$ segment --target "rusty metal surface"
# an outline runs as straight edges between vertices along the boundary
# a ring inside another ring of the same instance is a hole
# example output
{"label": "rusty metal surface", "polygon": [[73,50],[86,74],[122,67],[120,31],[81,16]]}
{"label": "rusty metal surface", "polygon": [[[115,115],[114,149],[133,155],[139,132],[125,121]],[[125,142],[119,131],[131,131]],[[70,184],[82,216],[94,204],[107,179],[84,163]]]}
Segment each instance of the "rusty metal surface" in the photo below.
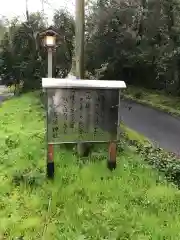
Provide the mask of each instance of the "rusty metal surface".
{"label": "rusty metal surface", "polygon": [[118,115],[118,110],[119,94],[118,90],[98,90],[86,89],[88,90],[80,89],[47,89],[48,103],[48,121],[47,125],[48,129],[48,142],[58,143],[69,142],[97,142],[104,142],[117,139]]}

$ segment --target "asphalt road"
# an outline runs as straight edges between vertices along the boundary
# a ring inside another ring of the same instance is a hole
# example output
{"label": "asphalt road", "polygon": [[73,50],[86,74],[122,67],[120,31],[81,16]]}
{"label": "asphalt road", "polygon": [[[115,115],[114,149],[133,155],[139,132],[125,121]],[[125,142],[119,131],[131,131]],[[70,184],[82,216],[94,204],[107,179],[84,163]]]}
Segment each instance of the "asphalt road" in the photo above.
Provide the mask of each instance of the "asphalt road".
{"label": "asphalt road", "polygon": [[0,94],[0,103],[7,99],[7,96],[1,96]]}
{"label": "asphalt road", "polygon": [[121,103],[122,119],[123,122],[132,129],[142,134],[148,138],[158,146],[168,151],[173,152],[179,155],[180,153],[180,118],[176,118],[169,115],[165,113],[143,105],[127,100],[123,100]]}
{"label": "asphalt road", "polygon": [[0,105],[1,103],[1,102],[5,100],[14,94],[10,93],[9,94],[7,87],[3,85],[0,85]]}
{"label": "asphalt road", "polygon": [[6,91],[7,87],[4,85],[0,85],[0,93],[4,93],[2,92]]}

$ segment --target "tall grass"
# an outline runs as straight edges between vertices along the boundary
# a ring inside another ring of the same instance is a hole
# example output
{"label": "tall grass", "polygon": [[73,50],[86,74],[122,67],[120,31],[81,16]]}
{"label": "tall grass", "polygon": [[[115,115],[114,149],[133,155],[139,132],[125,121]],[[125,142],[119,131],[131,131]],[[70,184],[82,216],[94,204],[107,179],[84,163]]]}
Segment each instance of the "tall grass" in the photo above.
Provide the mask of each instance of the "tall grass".
{"label": "tall grass", "polygon": [[85,164],[71,151],[57,148],[55,157],[56,169],[54,182],[47,181],[45,174],[45,163],[44,120],[43,111],[36,96],[32,93],[5,102],[0,109],[0,181],[0,239],[44,239],[48,240],[85,239],[97,240],[102,239],[129,239],[134,240],[155,239],[180,239],[180,193],[178,189],[164,180],[158,173],[145,164],[142,158],[134,153],[128,146],[118,155],[118,168],[113,172],[109,172],[106,167],[107,152],[102,149],[96,150],[92,156],[87,159]]}

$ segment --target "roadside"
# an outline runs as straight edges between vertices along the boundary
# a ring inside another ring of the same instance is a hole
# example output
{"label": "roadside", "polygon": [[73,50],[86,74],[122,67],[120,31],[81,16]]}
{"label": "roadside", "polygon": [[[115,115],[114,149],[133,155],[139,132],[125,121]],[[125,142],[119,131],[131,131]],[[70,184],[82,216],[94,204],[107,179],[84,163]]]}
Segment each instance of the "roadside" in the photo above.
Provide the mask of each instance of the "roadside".
{"label": "roadside", "polygon": [[135,131],[127,126],[123,123],[121,123],[121,133],[125,133],[127,138],[131,141],[136,141],[140,143],[141,144],[154,144],[152,143],[151,142],[151,141],[143,135]]}
{"label": "roadside", "polygon": [[123,95],[124,99],[133,100],[139,103],[152,107],[170,114],[174,116],[180,116],[180,97],[174,97],[166,94],[161,91],[151,91],[146,89],[129,86],[128,85],[127,89],[122,92],[122,97]]}
{"label": "roadside", "polygon": [[92,156],[82,160],[78,158],[74,152],[62,148],[55,151],[56,172],[54,182],[48,182],[45,177],[44,110],[39,101],[37,94],[29,93],[3,103],[0,112],[0,145],[1,163],[0,167],[2,183],[0,187],[1,196],[0,201],[0,216],[1,220],[0,231],[0,238],[16,239],[59,239],[60,235],[67,239],[133,239],[180,239],[179,229],[180,225],[179,214],[180,210],[179,199],[180,193],[177,187],[171,183],[167,182],[163,175],[146,163],[151,163],[154,168],[158,167],[170,180],[179,180],[178,176],[180,169],[178,162],[171,158],[164,157],[144,143],[144,137],[125,127],[130,142],[134,144],[134,148],[129,145],[123,137],[118,149],[118,167],[114,172],[110,172],[106,167],[107,149],[97,147]]}

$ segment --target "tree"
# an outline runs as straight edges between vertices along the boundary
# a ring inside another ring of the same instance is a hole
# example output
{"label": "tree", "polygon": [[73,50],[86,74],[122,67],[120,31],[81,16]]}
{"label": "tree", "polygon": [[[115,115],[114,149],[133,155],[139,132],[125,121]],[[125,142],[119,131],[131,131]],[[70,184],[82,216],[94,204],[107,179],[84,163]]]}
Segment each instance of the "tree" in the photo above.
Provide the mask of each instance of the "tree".
{"label": "tree", "polygon": [[[11,22],[5,35],[2,44],[3,49],[1,55],[2,60],[3,58],[3,65],[1,69],[1,74],[3,74],[3,80],[4,84],[8,85],[15,84],[18,88],[20,81],[23,81],[23,91],[27,91],[35,89],[39,89],[41,86],[41,79],[46,76],[47,66],[47,54],[46,50],[42,45],[39,33],[45,30],[46,26],[44,17],[41,13],[37,12],[29,15],[28,21],[23,22],[19,22],[15,19]],[[54,27],[56,31],[60,34],[62,39],[64,39],[60,45],[59,43],[56,50],[55,59],[55,69],[56,73],[60,76],[66,76],[69,71],[71,67],[72,61],[72,54],[74,46],[73,44],[74,30],[74,22],[72,17],[65,12],[61,11],[57,11],[54,15]]]}
{"label": "tree", "polygon": [[179,52],[180,10],[180,2],[177,0],[153,0],[149,1],[145,0],[138,0],[134,1],[130,0],[99,0],[89,7],[88,14],[86,21],[86,70],[92,74],[96,74],[98,69],[103,65],[103,71],[101,71],[101,78],[112,79],[123,79],[131,84],[139,84],[145,87],[164,89],[168,92],[178,93],[180,84],[179,77],[179,63],[180,57]]}
{"label": "tree", "polygon": [[57,10],[54,15],[54,27],[56,31],[64,40],[62,43],[60,43],[57,49],[57,52],[55,60],[56,64],[56,76],[63,77],[67,76],[68,73],[71,69],[72,65],[72,61],[74,46],[75,27],[75,23],[73,17],[67,12],[63,10]]}

